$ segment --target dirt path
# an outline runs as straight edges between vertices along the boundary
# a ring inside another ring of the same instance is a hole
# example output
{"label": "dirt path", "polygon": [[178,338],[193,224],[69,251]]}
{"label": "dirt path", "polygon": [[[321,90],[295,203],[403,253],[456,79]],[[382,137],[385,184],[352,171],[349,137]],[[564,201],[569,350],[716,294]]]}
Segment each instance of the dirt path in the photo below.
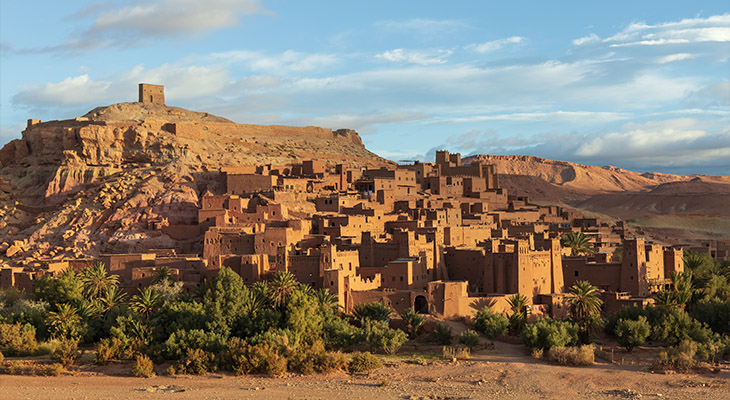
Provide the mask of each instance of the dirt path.
{"label": "dirt path", "polygon": [[[652,399],[730,399],[730,372],[727,368],[716,374],[703,375],[693,374],[654,374],[644,370],[639,366],[620,366],[599,363],[591,367],[578,368],[557,366],[526,356],[522,346],[498,343],[497,350],[477,352],[470,360],[457,362],[427,361],[422,365],[401,361],[389,363],[386,367],[368,374],[347,374],[343,373],[303,376],[292,374],[277,378],[254,376],[237,377],[224,374],[211,374],[202,377],[182,376],[173,377],[161,376],[149,379],[104,375],[98,372],[80,372],[75,375],[56,377],[33,377],[0,375],[0,399],[168,399],[172,400],[195,399],[241,399],[254,398],[277,399],[434,399]],[[104,373],[121,373],[129,367],[118,366]]]}

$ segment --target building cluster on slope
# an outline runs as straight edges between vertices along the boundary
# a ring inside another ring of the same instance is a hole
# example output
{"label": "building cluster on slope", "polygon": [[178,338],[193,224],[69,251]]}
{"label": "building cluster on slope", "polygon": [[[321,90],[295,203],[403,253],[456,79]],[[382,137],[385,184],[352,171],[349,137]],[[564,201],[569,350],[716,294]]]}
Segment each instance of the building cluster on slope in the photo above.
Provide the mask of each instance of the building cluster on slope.
{"label": "building cluster on slope", "polygon": [[[46,273],[57,273],[67,267],[78,269],[93,262],[103,261],[111,273],[117,274],[127,291],[147,285],[158,269],[166,266],[187,289],[202,284],[224,266],[233,269],[249,285],[278,271],[288,271],[304,284],[333,291],[346,311],[359,303],[382,300],[398,311],[412,306],[418,311],[447,318],[472,315],[486,304],[499,312],[509,310],[508,297],[519,292],[531,300],[532,315],[565,316],[564,292],[578,280],[587,280],[602,290],[608,313],[628,304],[647,305],[652,293],[666,286],[673,271],[683,271],[682,250],[646,243],[642,239],[625,237],[623,224],[610,225],[555,206],[535,206],[525,198],[509,195],[500,185],[494,166],[478,162],[463,164],[460,155],[439,150],[434,164],[421,162],[378,169],[349,169],[344,165],[329,166],[317,159],[289,165],[265,165],[224,169],[227,191],[221,195],[203,195],[199,211],[199,230],[203,237],[203,255],[179,255],[173,250],[159,250],[146,254],[105,255],[98,259],[46,263],[37,269],[7,268],[0,272],[0,284],[30,289],[36,276]],[[561,247],[561,237],[572,231],[580,231],[590,238],[596,254],[589,256],[570,256],[570,249]]]}

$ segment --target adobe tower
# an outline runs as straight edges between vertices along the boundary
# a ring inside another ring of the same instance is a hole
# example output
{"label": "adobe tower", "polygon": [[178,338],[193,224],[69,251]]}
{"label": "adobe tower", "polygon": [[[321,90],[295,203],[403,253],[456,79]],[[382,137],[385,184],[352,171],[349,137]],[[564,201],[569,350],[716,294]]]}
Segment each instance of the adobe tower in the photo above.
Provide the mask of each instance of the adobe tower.
{"label": "adobe tower", "polygon": [[165,105],[164,90],[164,85],[156,85],[152,84],[140,83],[139,86],[139,102],[144,103],[151,103],[156,104]]}

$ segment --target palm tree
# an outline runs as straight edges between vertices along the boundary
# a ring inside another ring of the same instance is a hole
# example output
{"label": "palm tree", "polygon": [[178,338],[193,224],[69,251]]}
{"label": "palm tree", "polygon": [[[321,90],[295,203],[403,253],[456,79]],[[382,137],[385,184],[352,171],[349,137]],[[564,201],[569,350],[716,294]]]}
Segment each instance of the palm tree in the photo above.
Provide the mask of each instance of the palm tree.
{"label": "palm tree", "polygon": [[57,311],[49,312],[45,322],[50,328],[52,337],[67,338],[78,336],[78,326],[81,320],[75,307],[67,303],[57,305]]}
{"label": "palm tree", "polygon": [[508,303],[514,313],[509,317],[510,327],[510,333],[515,334],[521,332],[527,321],[529,298],[519,293],[507,298]]}
{"label": "palm tree", "polygon": [[148,317],[157,309],[161,300],[159,294],[149,287],[141,289],[139,293],[131,298],[130,305],[134,311],[143,316]]}
{"label": "palm tree", "polygon": [[168,267],[163,266],[156,272],[154,276],[151,280],[151,284],[154,285],[160,283],[165,282],[169,285],[173,280],[173,275]]}
{"label": "palm tree", "polygon": [[119,289],[119,287],[115,285],[107,287],[102,297],[99,299],[102,305],[104,312],[107,313],[115,307],[123,302],[127,295]]}
{"label": "palm tree", "polygon": [[84,287],[84,293],[87,297],[96,298],[103,294],[107,287],[115,285],[118,285],[119,279],[118,275],[108,275],[105,265],[99,262],[92,265],[84,269],[81,273],[81,281]]}
{"label": "palm tree", "polygon": [[670,311],[678,307],[677,299],[675,298],[674,293],[664,290],[661,291],[654,294],[655,306],[663,309],[667,311]]}
{"label": "palm tree", "polygon": [[274,275],[269,282],[270,294],[272,303],[277,307],[282,308],[291,293],[297,288],[299,284],[294,275],[287,271],[279,272]]}
{"label": "palm tree", "polygon": [[381,301],[375,301],[377,302],[366,303],[362,303],[355,305],[352,312],[352,316],[363,324],[365,320],[382,321],[388,321],[392,312],[391,308],[388,305]]}
{"label": "palm tree", "polygon": [[590,335],[595,327],[596,322],[600,316],[601,308],[603,302],[600,298],[600,293],[598,289],[587,281],[577,281],[568,291],[568,301],[571,317],[578,325],[581,336],[581,340],[585,343],[590,342]]}
{"label": "palm tree", "polygon": [[564,235],[561,242],[564,248],[565,247],[571,248],[571,255],[576,256],[582,254],[593,254],[594,250],[589,238],[581,232],[574,231]]}
{"label": "palm tree", "polygon": [[334,294],[327,289],[325,287],[314,292],[314,297],[317,301],[319,305],[321,310],[337,310],[340,306],[337,295]]}

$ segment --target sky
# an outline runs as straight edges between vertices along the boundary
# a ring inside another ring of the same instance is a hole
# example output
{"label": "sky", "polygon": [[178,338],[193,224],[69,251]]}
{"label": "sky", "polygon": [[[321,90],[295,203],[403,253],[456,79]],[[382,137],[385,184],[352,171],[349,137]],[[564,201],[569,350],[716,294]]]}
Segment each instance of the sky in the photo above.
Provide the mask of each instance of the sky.
{"label": "sky", "polygon": [[472,154],[522,154],[594,165],[612,165],[639,171],[730,175],[730,2],[726,1],[507,1],[416,1],[152,0],[140,1],[0,0],[0,145],[20,137],[27,119],[55,120],[77,117],[100,105],[136,101],[138,82],[166,85],[166,104],[214,114],[242,123],[357,129],[368,149],[391,160],[432,160],[436,149]]}

